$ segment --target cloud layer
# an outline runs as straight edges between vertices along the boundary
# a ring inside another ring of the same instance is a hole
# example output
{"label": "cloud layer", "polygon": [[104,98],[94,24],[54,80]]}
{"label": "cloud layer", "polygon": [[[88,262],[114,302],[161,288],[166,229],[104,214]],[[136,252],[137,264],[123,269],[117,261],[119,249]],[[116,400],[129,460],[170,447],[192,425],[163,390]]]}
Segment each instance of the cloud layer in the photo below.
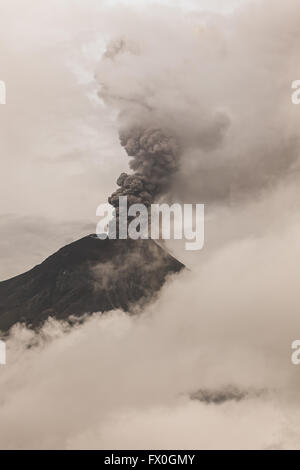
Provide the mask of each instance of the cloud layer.
{"label": "cloud layer", "polygon": [[[116,311],[106,316],[96,315],[71,330],[64,324],[50,322],[37,334],[16,326],[8,341],[8,365],[1,368],[0,439],[2,448],[214,448],[283,448],[298,447],[299,376],[297,367],[290,365],[291,344],[300,328],[298,309],[298,259],[300,249],[298,239],[300,224],[298,220],[280,234],[236,242],[217,253],[196,271],[186,273],[172,280],[157,302],[141,316],[131,317]],[[223,391],[229,386],[252,393],[239,401],[231,400],[220,404],[191,400],[190,396],[199,390]]]}

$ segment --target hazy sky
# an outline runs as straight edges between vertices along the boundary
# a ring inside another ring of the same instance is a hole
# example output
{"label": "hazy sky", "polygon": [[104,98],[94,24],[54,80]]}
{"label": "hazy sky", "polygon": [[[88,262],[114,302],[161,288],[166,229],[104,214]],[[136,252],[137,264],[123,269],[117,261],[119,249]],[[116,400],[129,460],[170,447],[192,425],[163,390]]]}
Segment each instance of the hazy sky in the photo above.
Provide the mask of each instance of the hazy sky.
{"label": "hazy sky", "polygon": [[[182,8],[187,11],[192,10],[196,8],[199,10],[205,10],[214,12],[219,13],[229,13],[244,3],[249,2],[249,0],[161,0],[156,3],[167,5],[177,6]],[[128,5],[150,5],[156,2],[149,0],[108,0],[106,4],[113,5],[123,4]]]}

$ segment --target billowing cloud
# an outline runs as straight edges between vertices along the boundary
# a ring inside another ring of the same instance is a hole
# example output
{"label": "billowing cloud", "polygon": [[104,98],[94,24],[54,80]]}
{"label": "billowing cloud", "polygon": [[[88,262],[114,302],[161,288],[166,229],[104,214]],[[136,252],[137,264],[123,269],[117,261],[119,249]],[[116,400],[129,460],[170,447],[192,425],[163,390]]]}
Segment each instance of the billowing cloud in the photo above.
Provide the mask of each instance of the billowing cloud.
{"label": "billowing cloud", "polygon": [[[102,316],[97,314],[72,328],[62,323],[49,322],[38,334],[15,326],[8,340],[8,364],[0,369],[0,448],[218,448],[298,448],[299,373],[297,367],[291,364],[291,344],[300,329],[298,302],[299,217],[278,233],[236,242],[222,249],[195,271],[187,272],[172,280],[157,301],[140,316],[129,316],[117,311]],[[211,390],[211,400],[201,398],[204,394]],[[219,403],[213,397],[222,395],[227,397]]]}
{"label": "billowing cloud", "polygon": [[298,25],[300,12],[296,1],[291,0],[283,7],[279,1],[245,2],[244,7],[233,15],[224,17],[218,15],[197,13],[185,14],[178,9],[166,8],[148,9],[146,15],[144,9],[133,9],[127,18],[115,16],[109,26],[107,50],[99,64],[96,76],[100,87],[99,94],[108,106],[118,112],[120,128],[134,129],[138,125],[144,128],[168,129],[170,133],[180,144],[181,149],[177,172],[169,172],[167,190],[172,190],[173,197],[183,201],[224,202],[229,199],[240,202],[241,197],[249,196],[266,187],[271,187],[287,175],[298,162],[299,148],[299,114],[292,109],[290,97],[291,82],[298,74],[296,45],[299,39]]}

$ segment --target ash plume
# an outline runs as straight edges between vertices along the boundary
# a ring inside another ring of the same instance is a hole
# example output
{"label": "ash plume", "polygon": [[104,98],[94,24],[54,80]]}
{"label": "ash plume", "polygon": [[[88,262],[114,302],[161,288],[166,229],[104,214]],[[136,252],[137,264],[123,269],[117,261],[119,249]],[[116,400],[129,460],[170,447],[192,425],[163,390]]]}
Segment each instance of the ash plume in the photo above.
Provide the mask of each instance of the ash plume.
{"label": "ash plume", "polygon": [[159,128],[149,128],[145,129],[138,127],[133,127],[120,133],[120,140],[121,144],[125,149],[129,157],[132,157],[129,166],[136,173],[129,175],[123,172],[118,178],[117,183],[120,188],[116,191],[108,198],[108,202],[116,209],[116,217],[118,220],[119,206],[119,197],[123,196],[127,196],[128,205],[137,204],[144,204],[147,208],[153,203],[155,199],[169,190],[172,179],[172,176],[177,172],[178,168],[179,145],[174,137],[169,135]]}
{"label": "ash plume", "polygon": [[151,128],[146,130],[135,128],[129,131],[120,133],[120,140],[128,155],[133,158],[130,163],[130,167],[134,170],[142,174],[153,187],[152,190],[155,196],[165,191],[170,179],[170,175],[177,171],[178,167],[177,157],[179,152],[178,145],[174,137],[168,135],[160,129]]}
{"label": "ash plume", "polygon": [[130,164],[130,168],[135,171],[134,175],[121,174],[117,181],[120,188],[117,192],[112,195],[109,202],[114,206],[115,196],[127,195],[132,203],[141,202],[148,206],[157,197],[167,191],[170,185],[172,175],[178,170],[178,163],[179,147],[175,138],[169,135],[162,130],[157,128],[150,128],[146,129],[134,127],[120,133],[120,140],[121,144],[125,149],[129,157],[132,157]]}
{"label": "ash plume", "polygon": [[[158,198],[169,191],[173,176],[179,171],[179,160],[180,150],[178,141],[173,132],[169,132],[155,113],[153,108],[145,101],[143,94],[135,90],[133,94],[125,97],[113,91],[110,84],[106,82],[103,74],[101,76],[99,95],[107,104],[115,106],[121,111],[119,116],[120,128],[119,136],[121,145],[131,159],[129,165],[134,174],[122,173],[117,180],[119,188],[108,198],[108,202],[116,209],[116,216],[118,220],[119,206],[119,197],[126,196],[129,206],[133,204],[144,204],[147,208]],[[114,64],[117,59],[122,60],[122,56],[140,57],[140,51],[136,44],[122,37],[108,43],[102,62],[109,67]],[[122,102],[122,109],[118,108]],[[140,126],[135,124],[141,122]],[[133,107],[136,110],[132,113]]]}

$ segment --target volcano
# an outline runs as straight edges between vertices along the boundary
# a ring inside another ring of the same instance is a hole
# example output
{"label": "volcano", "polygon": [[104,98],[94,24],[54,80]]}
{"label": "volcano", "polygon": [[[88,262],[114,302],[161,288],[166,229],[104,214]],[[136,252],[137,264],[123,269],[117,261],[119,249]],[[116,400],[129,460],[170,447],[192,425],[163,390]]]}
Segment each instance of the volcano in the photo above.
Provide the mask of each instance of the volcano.
{"label": "volcano", "polygon": [[96,312],[105,312],[117,309],[130,313],[136,313],[144,306],[155,298],[169,276],[179,272],[185,267],[152,239],[138,240],[113,240],[109,239],[101,240],[95,235],[90,235],[64,247],[31,270],[6,281],[0,282],[0,331],[5,332],[18,322],[24,323],[28,326],[34,328],[43,324],[50,316],[60,320],[66,320],[73,316],[78,317]]}

